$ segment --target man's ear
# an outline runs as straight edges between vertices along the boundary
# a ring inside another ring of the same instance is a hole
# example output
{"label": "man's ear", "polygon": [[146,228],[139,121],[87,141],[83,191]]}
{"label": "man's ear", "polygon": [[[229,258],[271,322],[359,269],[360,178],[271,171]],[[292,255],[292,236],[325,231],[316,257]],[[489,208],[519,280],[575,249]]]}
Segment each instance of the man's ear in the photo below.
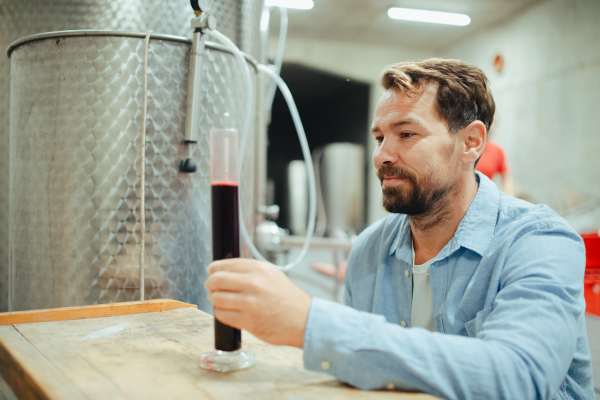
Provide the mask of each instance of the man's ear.
{"label": "man's ear", "polygon": [[476,161],[483,153],[486,141],[487,133],[485,125],[481,121],[476,120],[458,132],[459,137],[458,138],[462,148],[462,152],[461,157],[463,166],[467,167],[472,167]]}

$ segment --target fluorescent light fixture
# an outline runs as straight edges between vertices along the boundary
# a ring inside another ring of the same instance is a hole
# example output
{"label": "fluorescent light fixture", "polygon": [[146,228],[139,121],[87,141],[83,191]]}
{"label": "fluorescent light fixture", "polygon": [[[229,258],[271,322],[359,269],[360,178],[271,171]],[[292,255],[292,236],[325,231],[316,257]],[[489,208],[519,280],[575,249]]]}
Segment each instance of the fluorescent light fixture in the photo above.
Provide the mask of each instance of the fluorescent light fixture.
{"label": "fluorescent light fixture", "polygon": [[313,0],[266,0],[265,5],[268,7],[272,6],[299,9],[308,10],[313,8],[314,4]]}
{"label": "fluorescent light fixture", "polygon": [[424,10],[401,8],[393,7],[388,10],[388,16],[393,19],[397,19],[404,20],[424,22],[444,24],[463,26],[467,25],[472,21],[468,15]]}

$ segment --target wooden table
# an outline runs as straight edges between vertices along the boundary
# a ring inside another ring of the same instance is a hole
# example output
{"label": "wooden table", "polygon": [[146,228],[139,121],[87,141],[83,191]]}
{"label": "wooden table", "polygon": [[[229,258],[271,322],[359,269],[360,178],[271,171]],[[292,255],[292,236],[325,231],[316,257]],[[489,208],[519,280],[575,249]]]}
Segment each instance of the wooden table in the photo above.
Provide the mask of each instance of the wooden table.
{"label": "wooden table", "polygon": [[434,399],[430,395],[387,391],[367,392],[356,390],[325,374],[308,371],[303,368],[302,350],[290,347],[270,345],[256,338],[247,332],[243,332],[243,347],[256,353],[257,365],[247,370],[224,373],[202,370],[197,365],[200,355],[214,348],[213,317],[188,304],[170,300],[152,300],[148,301],[0,314],[0,374],[18,398],[51,399],[259,399],[389,399]]}

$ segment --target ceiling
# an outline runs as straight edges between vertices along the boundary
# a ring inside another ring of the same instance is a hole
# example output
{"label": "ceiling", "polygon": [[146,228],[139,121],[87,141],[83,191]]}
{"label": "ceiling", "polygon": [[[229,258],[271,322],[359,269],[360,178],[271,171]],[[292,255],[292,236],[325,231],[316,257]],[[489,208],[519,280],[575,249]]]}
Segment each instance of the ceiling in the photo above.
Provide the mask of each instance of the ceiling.
{"label": "ceiling", "polygon": [[[545,0],[314,0],[314,8],[310,10],[288,9],[289,24],[287,37],[352,42],[369,43],[416,48],[423,50],[439,50],[515,15],[533,4]],[[462,27],[409,21],[392,20],[387,15],[387,10],[391,7],[400,7],[468,14],[471,18],[471,24]],[[276,35],[279,29],[279,14],[272,12],[271,35]]]}

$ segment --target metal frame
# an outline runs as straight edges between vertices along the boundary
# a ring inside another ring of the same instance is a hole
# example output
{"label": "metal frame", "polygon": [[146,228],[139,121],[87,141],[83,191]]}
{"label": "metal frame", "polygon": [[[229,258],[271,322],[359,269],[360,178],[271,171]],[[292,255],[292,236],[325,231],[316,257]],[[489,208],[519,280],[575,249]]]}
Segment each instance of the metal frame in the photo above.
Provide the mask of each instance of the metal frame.
{"label": "metal frame", "polygon": [[[10,43],[6,51],[9,58],[13,50],[20,46],[31,42],[53,38],[87,36],[115,36],[141,38],[145,38],[146,33],[126,31],[100,30],[69,30],[65,31],[57,31],[27,36]],[[192,40],[187,38],[178,36],[161,34],[152,34],[151,40],[163,40],[192,44]],[[231,54],[233,53],[226,47],[220,44],[206,40],[205,46],[211,49]],[[242,52],[243,56],[250,65],[257,70],[258,61],[246,53]]]}

